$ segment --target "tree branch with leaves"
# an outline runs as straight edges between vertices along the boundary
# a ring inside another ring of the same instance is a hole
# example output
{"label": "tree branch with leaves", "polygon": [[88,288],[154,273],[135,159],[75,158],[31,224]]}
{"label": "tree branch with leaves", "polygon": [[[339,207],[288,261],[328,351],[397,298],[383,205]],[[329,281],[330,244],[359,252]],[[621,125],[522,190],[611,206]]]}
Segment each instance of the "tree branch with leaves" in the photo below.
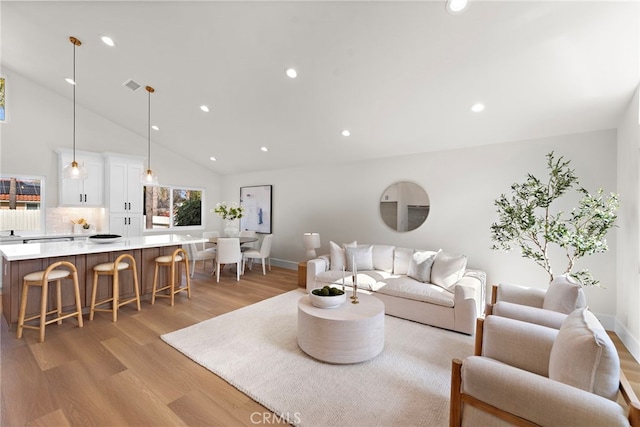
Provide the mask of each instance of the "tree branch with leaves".
{"label": "tree branch with leaves", "polygon": [[610,228],[615,227],[616,213],[619,206],[618,195],[613,193],[605,196],[601,188],[593,195],[583,188],[576,189],[582,197],[567,219],[562,211],[554,214],[550,208],[553,202],[578,185],[578,179],[574,170],[569,167],[570,161],[565,161],[562,156],[556,159],[553,152],[546,155],[549,178],[544,182],[529,173],[524,183],[516,183],[511,186],[512,194],[509,198],[504,194],[494,201],[498,215],[498,221],[491,225],[492,250],[510,251],[515,247],[520,249],[522,256],[533,260],[547,272],[551,281],[554,275],[549,256],[549,246],[555,244],[564,250],[568,263],[564,271],[588,286],[600,286],[600,282],[593,278],[587,269],[576,272],[571,272],[578,258],[608,250],[605,237]]}

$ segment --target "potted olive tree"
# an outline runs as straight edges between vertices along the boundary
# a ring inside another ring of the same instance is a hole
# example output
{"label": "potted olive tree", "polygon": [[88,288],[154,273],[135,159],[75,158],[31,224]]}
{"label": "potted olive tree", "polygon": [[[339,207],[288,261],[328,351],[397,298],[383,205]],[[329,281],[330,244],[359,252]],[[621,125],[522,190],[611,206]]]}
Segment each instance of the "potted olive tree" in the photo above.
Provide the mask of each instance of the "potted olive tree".
{"label": "potted olive tree", "polygon": [[593,195],[580,186],[576,190],[581,196],[577,207],[567,214],[561,211],[555,212],[551,208],[552,203],[578,185],[578,178],[563,157],[556,159],[553,152],[546,155],[549,177],[543,181],[529,173],[524,183],[516,183],[511,186],[512,193],[509,198],[504,194],[494,201],[499,218],[497,222],[491,225],[492,250],[510,250],[514,248],[520,249],[522,256],[531,259],[548,272],[551,282],[554,276],[549,256],[550,245],[557,245],[565,252],[568,264],[563,273],[567,273],[587,286],[601,286],[588,270],[573,271],[576,260],[584,256],[607,251],[606,234],[615,224],[617,210],[619,206],[618,195],[613,193],[606,196],[601,188]]}

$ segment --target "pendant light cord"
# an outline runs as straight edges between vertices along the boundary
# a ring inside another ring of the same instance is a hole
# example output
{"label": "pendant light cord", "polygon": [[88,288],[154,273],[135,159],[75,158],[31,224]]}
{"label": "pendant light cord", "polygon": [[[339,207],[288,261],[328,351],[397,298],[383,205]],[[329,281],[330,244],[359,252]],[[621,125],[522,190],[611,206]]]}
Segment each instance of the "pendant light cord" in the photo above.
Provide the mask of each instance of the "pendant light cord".
{"label": "pendant light cord", "polygon": [[81,45],[81,41],[74,36],[70,36],[69,40],[73,45],[73,75],[72,82],[73,88],[73,134],[73,164],[77,163],[76,162],[76,84],[76,48]]}
{"label": "pendant light cord", "polygon": [[151,113],[151,95],[155,90],[154,88],[150,86],[146,86],[145,89],[148,93],[148,121],[147,125],[148,125],[147,129],[148,141],[148,166],[147,171],[151,171],[150,160],[150,154],[151,150],[150,149],[151,145],[150,141],[151,119],[150,121]]}
{"label": "pendant light cord", "polygon": [[73,40],[71,40],[74,46],[73,49],[73,162],[76,163],[76,84],[77,86],[76,79],[76,42]]}
{"label": "pendant light cord", "polygon": [[147,131],[148,135],[148,170],[151,170],[150,163],[150,114],[151,106],[150,108],[151,103],[150,99],[151,95],[151,90],[148,89],[148,87],[147,86],[148,93],[148,127]]}

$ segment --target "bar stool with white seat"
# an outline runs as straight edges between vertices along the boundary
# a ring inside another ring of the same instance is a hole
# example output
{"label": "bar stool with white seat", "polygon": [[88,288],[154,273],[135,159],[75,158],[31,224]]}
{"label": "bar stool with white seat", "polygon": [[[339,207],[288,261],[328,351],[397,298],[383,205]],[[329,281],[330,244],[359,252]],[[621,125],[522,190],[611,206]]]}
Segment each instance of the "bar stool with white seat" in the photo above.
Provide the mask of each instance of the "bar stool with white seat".
{"label": "bar stool with white seat", "polygon": [[[174,307],[175,294],[186,290],[188,298],[191,298],[189,264],[187,253],[183,248],[178,248],[170,255],[159,256],[155,258],[155,268],[151,304],[154,304],[156,296],[170,298],[170,305]],[[166,267],[170,268],[168,284],[158,288],[158,275],[159,267]],[[183,287],[179,286],[181,281],[179,275],[181,262],[183,264],[186,278],[186,285]],[[167,294],[160,294],[158,293],[167,290],[170,292]]]}
{"label": "bar stool with white seat", "polygon": [[[134,302],[136,303],[137,311],[141,310],[140,302],[139,285],[135,258],[129,254],[122,254],[116,258],[115,262],[102,263],[93,267],[93,284],[89,319],[93,320],[95,311],[112,312],[112,321],[116,323],[118,310],[122,306]],[[135,296],[125,300],[120,300],[120,287],[119,272],[126,270],[132,271]],[[112,276],[112,297],[98,302],[96,300],[98,281],[100,275]],[[112,302],[111,308],[96,308],[96,307],[110,302]]]}
{"label": "bar stool with white seat", "polygon": [[[71,317],[77,317],[79,327],[83,327],[83,322],[79,288],[77,269],[73,263],[66,261],[59,261],[50,265],[43,271],[32,272],[24,276],[17,331],[17,339],[22,338],[24,328],[39,330],[39,342],[44,342],[46,325],[55,322],[61,325],[63,319]],[[75,311],[66,313],[62,312],[62,298],[61,287],[63,279],[72,279],[74,291],[75,305]],[[36,315],[25,318],[29,288],[33,286],[41,287],[40,313]],[[48,290],[48,284],[53,281],[56,281],[56,309],[47,312]],[[25,322],[35,319],[39,319],[39,326],[26,325]],[[47,320],[47,316],[56,313],[54,318]]]}

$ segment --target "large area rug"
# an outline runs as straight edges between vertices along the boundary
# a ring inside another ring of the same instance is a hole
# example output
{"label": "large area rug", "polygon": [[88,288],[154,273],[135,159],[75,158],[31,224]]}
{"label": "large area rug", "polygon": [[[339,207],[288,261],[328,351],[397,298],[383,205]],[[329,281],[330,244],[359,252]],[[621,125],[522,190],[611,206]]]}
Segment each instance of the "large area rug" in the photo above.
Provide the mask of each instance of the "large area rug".
{"label": "large area rug", "polygon": [[294,425],[326,427],[331,426],[447,426],[448,422],[451,358],[465,358],[472,353],[473,338],[468,336],[388,316],[385,319],[385,347],[382,353],[370,361],[352,365],[333,365],[317,361],[300,350],[296,342],[297,324],[297,300],[304,295],[300,290],[295,290],[162,336],[163,340],[193,360],[224,379],[232,385]]}

